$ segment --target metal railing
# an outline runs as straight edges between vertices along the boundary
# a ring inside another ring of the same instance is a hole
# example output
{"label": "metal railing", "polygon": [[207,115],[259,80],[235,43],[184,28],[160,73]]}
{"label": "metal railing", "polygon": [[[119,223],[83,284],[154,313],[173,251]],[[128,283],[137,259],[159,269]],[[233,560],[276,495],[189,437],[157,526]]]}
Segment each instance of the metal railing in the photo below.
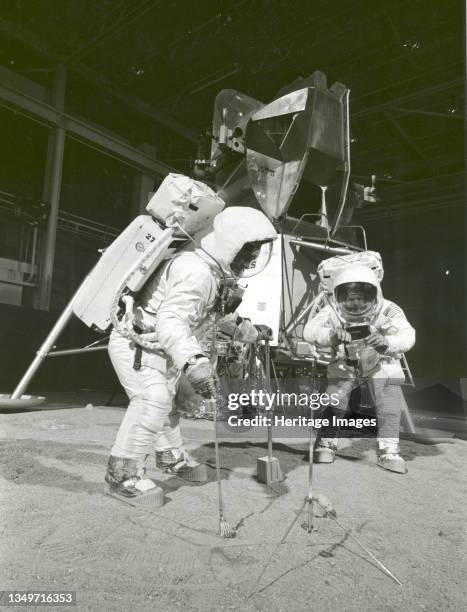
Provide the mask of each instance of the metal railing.
{"label": "metal railing", "polygon": [[[58,228],[63,231],[99,241],[107,244],[115,239],[121,231],[121,229],[105,224],[62,210],[58,214]],[[32,212],[19,204],[20,198],[13,194],[0,190],[0,210],[8,211],[17,217],[40,223]]]}

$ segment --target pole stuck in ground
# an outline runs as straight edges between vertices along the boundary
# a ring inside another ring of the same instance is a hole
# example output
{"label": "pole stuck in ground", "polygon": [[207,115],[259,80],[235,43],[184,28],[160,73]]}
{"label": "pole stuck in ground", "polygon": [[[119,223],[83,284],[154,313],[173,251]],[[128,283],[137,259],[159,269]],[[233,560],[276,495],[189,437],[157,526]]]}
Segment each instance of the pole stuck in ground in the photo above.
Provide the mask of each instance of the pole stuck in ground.
{"label": "pole stuck in ground", "polygon": [[[283,475],[280,466],[279,460],[273,456],[272,418],[270,416],[267,428],[267,433],[268,455],[257,459],[257,477],[258,481],[266,483],[269,488],[274,483],[283,481]],[[266,339],[264,352],[265,358],[265,375],[264,380],[267,391],[269,394],[271,390],[270,355],[270,350],[269,341]]]}
{"label": "pole stuck in ground", "polygon": [[302,524],[302,527],[306,529],[309,534],[313,531],[313,470],[314,452],[314,448],[316,440],[316,435],[314,427],[310,425],[309,452],[308,481],[308,493],[305,499],[307,506],[307,523]]}

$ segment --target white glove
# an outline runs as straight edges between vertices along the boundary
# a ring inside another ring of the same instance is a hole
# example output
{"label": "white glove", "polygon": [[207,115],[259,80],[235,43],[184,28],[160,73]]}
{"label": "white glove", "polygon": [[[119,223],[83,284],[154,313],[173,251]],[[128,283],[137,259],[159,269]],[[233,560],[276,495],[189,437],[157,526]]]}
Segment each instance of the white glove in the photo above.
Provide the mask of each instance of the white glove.
{"label": "white glove", "polygon": [[366,345],[372,347],[380,353],[385,353],[389,346],[388,342],[385,336],[378,332],[373,332],[365,339]]}
{"label": "white glove", "polygon": [[350,333],[345,330],[341,328],[337,328],[335,332],[331,334],[330,339],[331,343],[333,346],[337,346],[342,343],[346,343],[351,342],[352,338]]}
{"label": "white glove", "polygon": [[236,332],[234,336],[234,340],[241,342],[250,343],[255,343],[258,338],[258,331],[249,319],[243,319],[239,325]]}
{"label": "white glove", "polygon": [[188,380],[198,394],[207,399],[213,398],[216,394],[216,388],[215,381],[216,373],[210,361],[206,358],[199,358],[195,364],[188,366],[185,373]]}

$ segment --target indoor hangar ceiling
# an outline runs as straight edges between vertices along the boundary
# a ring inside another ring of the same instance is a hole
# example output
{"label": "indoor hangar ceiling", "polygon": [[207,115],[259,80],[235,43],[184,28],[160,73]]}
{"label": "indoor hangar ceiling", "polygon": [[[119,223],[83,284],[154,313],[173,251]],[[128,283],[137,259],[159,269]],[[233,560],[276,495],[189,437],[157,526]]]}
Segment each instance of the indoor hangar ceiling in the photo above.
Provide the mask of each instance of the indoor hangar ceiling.
{"label": "indoor hangar ceiling", "polygon": [[462,0],[419,0],[386,2],[327,0],[201,0],[195,3],[189,0],[2,0],[0,28],[3,40],[1,61],[6,68],[50,88],[57,65],[68,70],[66,102],[67,109],[138,144],[146,141],[155,144],[158,160],[187,173],[197,155],[198,138],[210,128],[215,95],[223,88],[234,88],[265,103],[271,100],[283,86],[318,69],[326,74],[329,84],[339,80],[351,89],[352,179],[367,185],[375,174],[382,205],[416,206],[463,196],[464,54],[464,9]]}

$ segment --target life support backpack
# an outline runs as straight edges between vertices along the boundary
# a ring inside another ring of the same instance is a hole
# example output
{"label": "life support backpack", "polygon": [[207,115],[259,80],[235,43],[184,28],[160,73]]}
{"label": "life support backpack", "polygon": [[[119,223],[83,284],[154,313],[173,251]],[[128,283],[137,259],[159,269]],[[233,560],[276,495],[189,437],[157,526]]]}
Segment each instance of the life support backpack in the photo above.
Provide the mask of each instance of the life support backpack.
{"label": "life support backpack", "polygon": [[73,300],[73,313],[90,328],[103,333],[109,330],[112,325],[123,335],[130,338],[145,348],[155,348],[155,342],[145,342],[133,328],[132,316],[135,297],[147,281],[162,263],[170,259],[192,240],[195,234],[209,225],[212,220],[225,206],[224,201],[207,185],[180,174],[168,174],[145,208],[150,214],[137,216],[104,252],[101,258],[80,287]]}

